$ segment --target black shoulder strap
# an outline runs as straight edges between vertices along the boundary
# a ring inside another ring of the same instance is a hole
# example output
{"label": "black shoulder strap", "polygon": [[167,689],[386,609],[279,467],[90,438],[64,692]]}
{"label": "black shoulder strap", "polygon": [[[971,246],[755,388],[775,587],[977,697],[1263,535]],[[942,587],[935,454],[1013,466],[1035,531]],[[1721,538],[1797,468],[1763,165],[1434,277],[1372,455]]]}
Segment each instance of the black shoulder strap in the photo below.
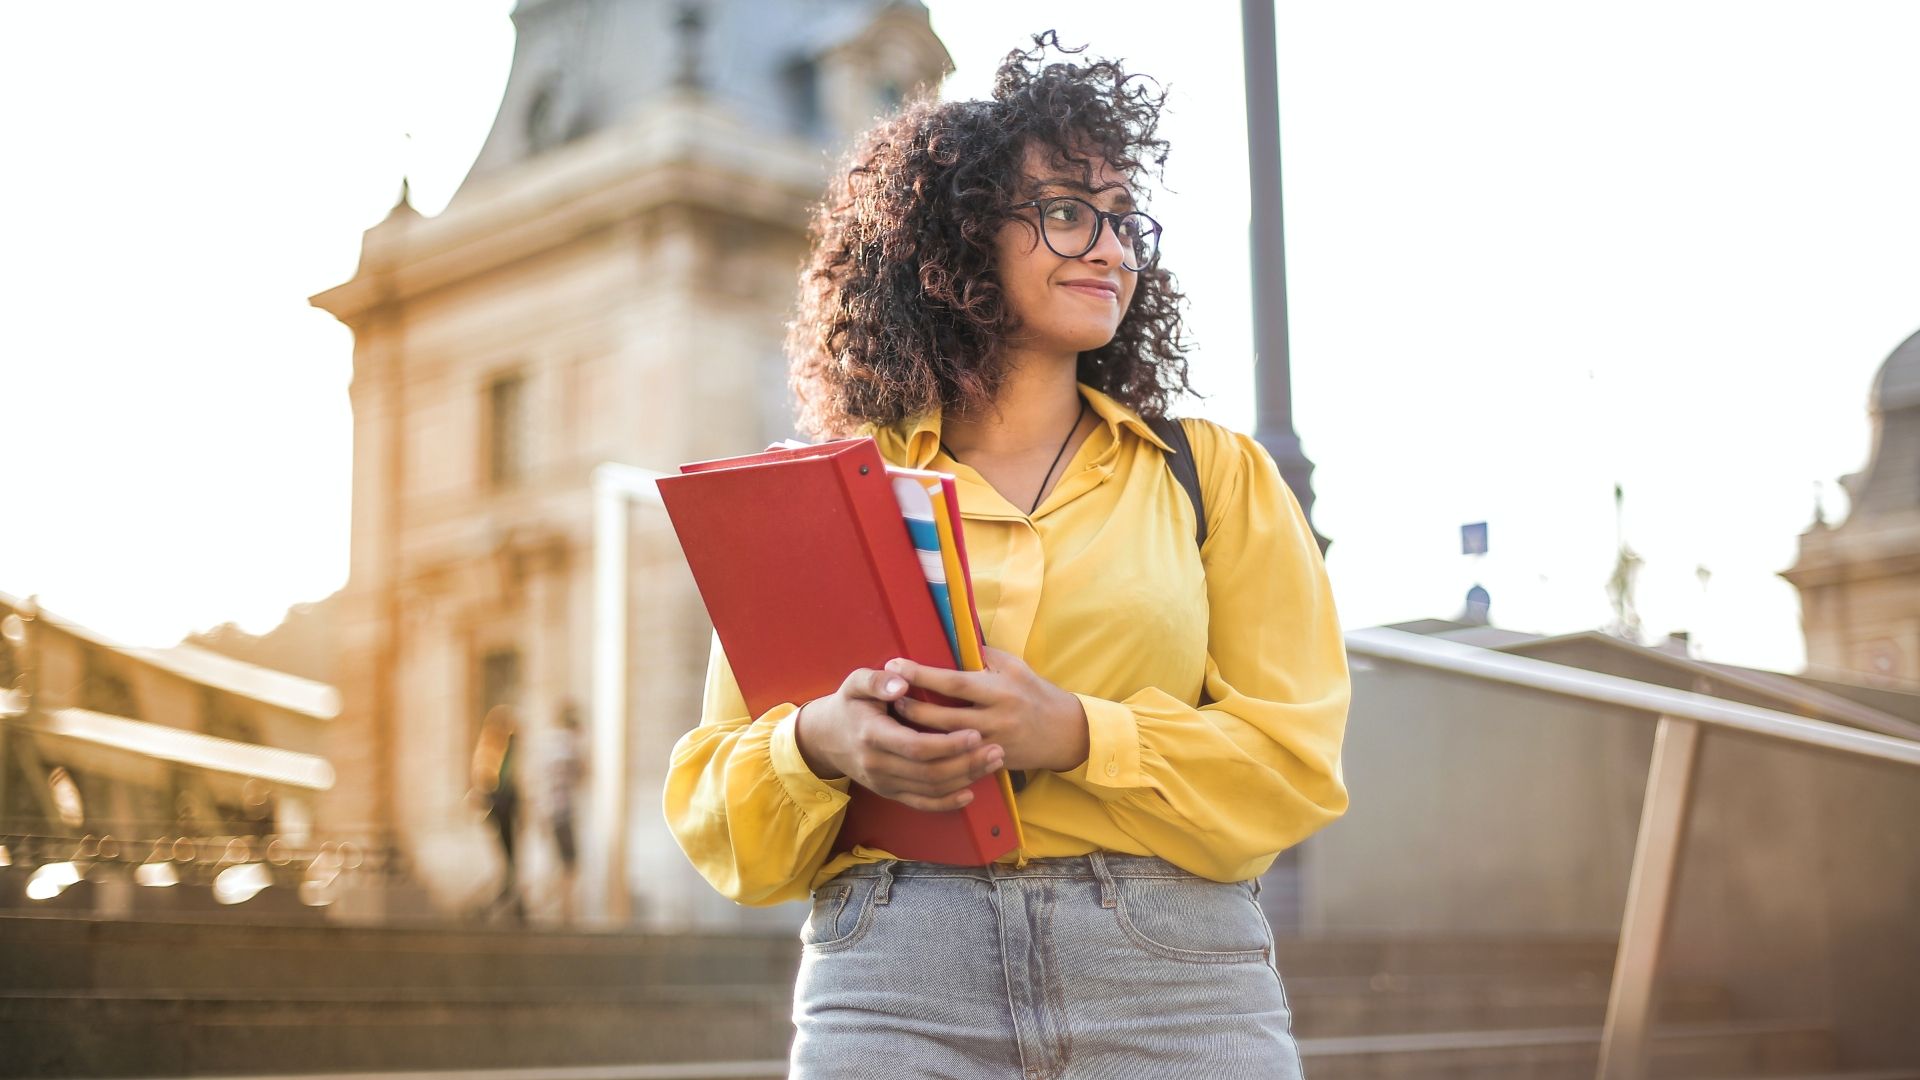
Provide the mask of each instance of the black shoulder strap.
{"label": "black shoulder strap", "polygon": [[1207,524],[1205,508],[1197,468],[1184,427],[1177,419],[1166,417],[1146,418],[1146,424],[1161,440],[1174,449],[1175,453],[1166,458],[1170,471],[1185,490],[1192,504],[1196,518],[1196,547],[1203,547],[1207,536]]}

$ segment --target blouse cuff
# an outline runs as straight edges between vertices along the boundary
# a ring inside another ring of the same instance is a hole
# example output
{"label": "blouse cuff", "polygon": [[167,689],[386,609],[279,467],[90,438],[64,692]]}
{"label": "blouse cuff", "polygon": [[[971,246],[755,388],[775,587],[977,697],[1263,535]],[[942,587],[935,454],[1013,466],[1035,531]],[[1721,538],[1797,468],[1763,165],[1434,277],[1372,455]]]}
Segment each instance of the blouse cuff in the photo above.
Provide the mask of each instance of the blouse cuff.
{"label": "blouse cuff", "polygon": [[1110,790],[1101,793],[1110,798],[1118,798],[1130,790],[1145,786],[1145,777],[1142,770],[1140,736],[1136,717],[1130,708],[1122,703],[1078,693],[1087,718],[1090,752],[1085,763],[1066,774],[1067,778],[1093,788]]}
{"label": "blouse cuff", "polygon": [[845,778],[829,781],[818,778],[807,765],[797,743],[797,718],[799,710],[790,705],[781,705],[769,715],[788,710],[776,723],[769,741],[773,770],[789,797],[811,824],[840,813],[849,800],[850,779]]}

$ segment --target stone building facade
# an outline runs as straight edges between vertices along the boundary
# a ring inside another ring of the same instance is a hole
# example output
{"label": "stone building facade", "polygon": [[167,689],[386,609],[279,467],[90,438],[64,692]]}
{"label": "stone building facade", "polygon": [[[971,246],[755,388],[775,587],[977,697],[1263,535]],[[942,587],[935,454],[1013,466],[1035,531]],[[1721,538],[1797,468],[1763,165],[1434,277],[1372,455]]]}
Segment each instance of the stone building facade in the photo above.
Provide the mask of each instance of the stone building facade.
{"label": "stone building facade", "polygon": [[[535,881],[552,851],[538,839],[545,795],[538,771],[558,712],[589,701],[592,621],[592,469],[608,461],[667,471],[680,462],[749,451],[791,433],[781,344],[805,247],[806,208],[821,195],[829,163],[854,132],[949,70],[949,60],[919,3],[819,0],[773,5],[736,0],[521,0],[513,65],[493,130],[446,212],[426,219],[402,201],[366,235],[354,279],[312,298],[353,330],[354,477],[350,577],[339,604],[341,714],[330,754],[340,776],[328,820],[388,831],[440,910],[457,910],[484,889],[496,870],[485,832],[466,799],[469,756],[479,719],[493,704],[513,704],[522,718],[521,767],[532,806],[523,867]],[[669,747],[696,719],[710,631],[671,531],[657,509],[635,508],[631,521],[628,613],[629,880],[635,921],[659,927],[736,923],[745,916],[711,897],[664,835],[658,799]]]}
{"label": "stone building facade", "polygon": [[1870,406],[1874,434],[1872,454],[1865,470],[1842,479],[1852,507],[1844,522],[1833,526],[1820,519],[1801,537],[1799,558],[1784,575],[1801,593],[1809,674],[1908,685],[1920,684],[1920,335],[1918,331],[1894,350],[1881,367],[1873,384]]}

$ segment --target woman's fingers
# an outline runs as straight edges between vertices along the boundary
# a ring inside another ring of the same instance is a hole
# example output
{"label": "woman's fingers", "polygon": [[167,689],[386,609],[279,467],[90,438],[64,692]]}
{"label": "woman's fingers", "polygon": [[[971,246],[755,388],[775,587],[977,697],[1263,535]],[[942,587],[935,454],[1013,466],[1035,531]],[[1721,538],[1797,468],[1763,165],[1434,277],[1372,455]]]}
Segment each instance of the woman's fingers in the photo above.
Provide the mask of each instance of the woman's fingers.
{"label": "woman's fingers", "polygon": [[967,786],[999,769],[1004,763],[1004,751],[997,746],[984,746],[976,750],[940,762],[904,764],[895,775],[905,790],[931,795],[943,795]]}
{"label": "woman's fingers", "polygon": [[973,797],[971,791],[963,789],[958,792],[944,797],[931,797],[907,793],[901,793],[888,796],[914,809],[931,812],[945,812],[959,809],[971,803]]}
{"label": "woman's fingers", "polygon": [[901,697],[909,687],[905,679],[897,674],[882,670],[862,668],[851,672],[843,682],[841,693],[848,697],[890,702]]}
{"label": "woman's fingers", "polygon": [[1004,750],[996,745],[986,745],[936,761],[922,761],[903,758],[873,751],[861,762],[865,785],[886,797],[900,799],[904,794],[936,799],[951,796],[1004,766]]}
{"label": "woman's fingers", "polygon": [[939,705],[914,699],[903,699],[893,706],[903,718],[914,724],[940,732],[955,732],[977,728],[982,719],[980,708],[961,708]]}
{"label": "woman's fingers", "polygon": [[918,732],[899,723],[889,716],[875,717],[862,740],[865,747],[913,762],[932,762],[946,759],[979,747],[982,740],[977,730],[961,729],[930,733]]}
{"label": "woman's fingers", "polygon": [[888,661],[885,671],[916,686],[924,688],[947,697],[978,704],[993,700],[995,696],[992,692],[994,672],[966,672],[923,665],[903,658]]}

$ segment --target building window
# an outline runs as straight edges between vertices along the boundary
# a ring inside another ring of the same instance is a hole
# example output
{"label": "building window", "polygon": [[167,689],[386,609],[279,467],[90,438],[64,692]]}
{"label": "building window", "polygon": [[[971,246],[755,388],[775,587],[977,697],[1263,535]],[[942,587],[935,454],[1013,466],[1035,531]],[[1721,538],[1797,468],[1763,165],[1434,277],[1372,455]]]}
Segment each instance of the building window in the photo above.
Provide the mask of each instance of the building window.
{"label": "building window", "polygon": [[231,696],[210,688],[201,688],[201,733],[238,742],[259,744],[264,742],[259,729],[240,702]]}
{"label": "building window", "polygon": [[790,119],[796,132],[803,135],[816,136],[822,134],[823,120],[820,98],[819,69],[811,60],[801,59],[790,64],[785,71],[786,89],[785,100],[790,110]]}
{"label": "building window", "polygon": [[486,445],[489,486],[497,489],[517,486],[526,476],[528,440],[526,428],[525,379],[517,374],[495,378],[488,384]]}
{"label": "building window", "polygon": [[79,707],[118,717],[140,719],[141,715],[132,686],[123,673],[118,656],[98,647],[88,647],[85,653],[84,681],[77,695]]}

